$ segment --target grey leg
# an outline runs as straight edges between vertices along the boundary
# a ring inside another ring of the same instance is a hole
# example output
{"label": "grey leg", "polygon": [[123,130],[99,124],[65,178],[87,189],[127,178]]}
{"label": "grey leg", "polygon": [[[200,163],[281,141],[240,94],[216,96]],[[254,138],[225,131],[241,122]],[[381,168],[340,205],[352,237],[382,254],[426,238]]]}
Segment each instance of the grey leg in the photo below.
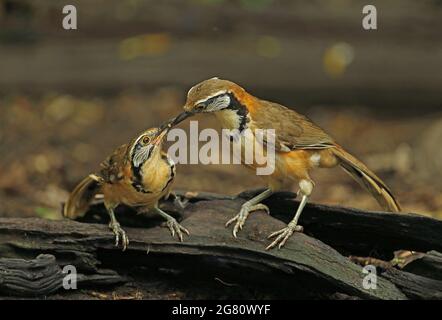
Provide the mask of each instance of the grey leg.
{"label": "grey leg", "polygon": [[129,244],[129,240],[127,236],[125,231],[122,229],[120,225],[116,219],[114,212],[114,207],[110,207],[106,206],[110,219],[109,228],[112,230],[115,235],[115,246],[118,246],[120,241],[120,236],[121,238],[121,243],[123,247],[124,252],[127,248]]}
{"label": "grey leg", "polygon": [[251,212],[259,210],[263,210],[269,213],[269,208],[260,202],[272,195],[273,191],[270,189],[268,189],[243,204],[240,212],[226,223],[226,227],[232,223],[236,221],[236,223],[233,229],[233,235],[236,239],[237,235],[237,232],[242,229],[245,222]]}
{"label": "grey leg", "polygon": [[305,206],[312,191],[313,187],[313,182],[304,179],[299,182],[300,189],[300,193],[302,197],[301,201],[294,217],[290,223],[284,228],[278,231],[271,233],[268,238],[277,237],[270,245],[265,248],[268,250],[278,245],[279,250],[284,246],[286,242],[294,232],[303,232],[303,226],[298,225],[298,221],[301,214]]}
{"label": "grey leg", "polygon": [[189,231],[178,223],[175,218],[174,218],[162,210],[157,207],[156,206],[153,210],[167,220],[166,221],[166,222],[169,229],[172,235],[172,237],[175,237],[175,232],[182,243],[183,240],[183,232],[189,235]]}

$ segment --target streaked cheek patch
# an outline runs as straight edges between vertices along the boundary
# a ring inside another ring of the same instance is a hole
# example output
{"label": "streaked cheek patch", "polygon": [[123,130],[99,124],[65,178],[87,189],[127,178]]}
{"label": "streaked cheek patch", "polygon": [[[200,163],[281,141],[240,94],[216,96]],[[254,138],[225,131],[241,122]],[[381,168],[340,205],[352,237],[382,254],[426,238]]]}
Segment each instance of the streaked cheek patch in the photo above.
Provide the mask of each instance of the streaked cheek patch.
{"label": "streaked cheek patch", "polygon": [[221,110],[229,106],[230,102],[230,97],[227,95],[224,94],[216,97],[214,97],[212,98],[207,101],[207,109],[206,107],[207,112],[211,112]]}
{"label": "streaked cheek patch", "polygon": [[132,162],[135,167],[140,167],[143,163],[149,159],[153,150],[153,145],[147,145],[149,146],[142,147],[138,147],[135,151]]}

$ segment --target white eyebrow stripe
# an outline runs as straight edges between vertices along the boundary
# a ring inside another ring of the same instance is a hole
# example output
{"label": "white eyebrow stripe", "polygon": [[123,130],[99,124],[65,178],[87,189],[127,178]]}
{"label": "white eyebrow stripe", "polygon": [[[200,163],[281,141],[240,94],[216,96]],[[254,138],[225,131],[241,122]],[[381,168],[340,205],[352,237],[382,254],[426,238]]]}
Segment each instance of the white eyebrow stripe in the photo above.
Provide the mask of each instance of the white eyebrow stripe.
{"label": "white eyebrow stripe", "polygon": [[196,87],[196,85],[192,87],[191,87],[188,92],[187,95],[188,96],[192,90]]}
{"label": "white eyebrow stripe", "polygon": [[133,154],[134,150],[138,143],[140,138],[142,137],[140,135],[132,145],[129,153],[130,156],[134,155]]}
{"label": "white eyebrow stripe", "polygon": [[196,102],[195,101],[195,105],[199,105],[198,104],[208,100],[219,95],[227,93],[227,91],[226,90],[222,90],[220,91],[219,91],[210,96],[203,99],[201,99]]}

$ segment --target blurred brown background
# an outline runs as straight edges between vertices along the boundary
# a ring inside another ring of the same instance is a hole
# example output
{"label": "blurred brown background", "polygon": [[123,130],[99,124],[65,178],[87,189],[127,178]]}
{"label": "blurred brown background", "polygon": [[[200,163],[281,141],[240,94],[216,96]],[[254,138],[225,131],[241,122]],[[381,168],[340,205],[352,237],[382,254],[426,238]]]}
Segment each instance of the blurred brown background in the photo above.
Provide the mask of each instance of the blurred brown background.
{"label": "blurred brown background", "polygon": [[[154,126],[180,112],[188,89],[200,80],[217,76],[235,81],[257,96],[285,104],[307,115],[329,132],[340,143],[364,161],[388,183],[407,211],[442,217],[442,91],[442,1],[391,0],[387,1],[323,0],[312,1],[268,0],[171,0],[167,1],[107,0],[50,1],[0,0],[0,216],[39,216],[49,218],[60,218],[60,208],[68,193],[83,176],[98,169],[98,164],[117,146],[128,141],[145,128]],[[176,188],[233,194],[263,184],[240,166],[212,165],[179,165]],[[312,201],[378,210],[376,203],[344,173],[337,169],[313,173],[316,185]],[[374,4],[378,11],[378,31],[362,30],[362,6]],[[78,30],[62,30],[62,7],[68,4],[76,5],[78,12]],[[219,125],[210,117],[198,117],[200,128]]]}

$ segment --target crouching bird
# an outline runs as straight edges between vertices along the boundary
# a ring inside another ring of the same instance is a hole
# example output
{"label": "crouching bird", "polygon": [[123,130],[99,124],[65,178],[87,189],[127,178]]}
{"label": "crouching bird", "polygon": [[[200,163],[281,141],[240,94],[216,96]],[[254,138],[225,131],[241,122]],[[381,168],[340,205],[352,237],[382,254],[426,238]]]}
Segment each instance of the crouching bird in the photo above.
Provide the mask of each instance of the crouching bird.
{"label": "crouching bird", "polygon": [[162,151],[162,142],[170,127],[165,126],[163,129],[151,128],[141,134],[129,143],[121,146],[101,164],[101,169],[100,173],[91,174],[81,181],[71,193],[64,207],[63,216],[73,219],[81,217],[86,213],[92,201],[97,194],[103,194],[104,204],[110,217],[109,227],[115,235],[116,240],[115,245],[119,245],[120,239],[124,251],[129,243],[129,239],[115,217],[114,210],[118,205],[123,204],[137,208],[139,212],[154,211],[166,219],[168,227],[173,237],[176,233],[179,239],[183,242],[183,232],[189,235],[188,230],[183,227],[171,216],[158,207],[158,202],[161,198],[169,196],[170,190],[175,177],[176,171],[175,165],[166,153]]}
{"label": "crouching bird", "polygon": [[[283,229],[270,234],[269,238],[277,238],[266,248],[282,247],[290,236],[296,231],[302,231],[302,226],[298,225],[298,221],[305,205],[314,188],[314,184],[308,172],[317,167],[330,168],[339,165],[374,196],[384,209],[394,212],[400,211],[400,206],[386,184],[360,161],[346,151],[325,132],[306,117],[280,104],[260,99],[248,93],[241,87],[233,82],[216,78],[212,78],[196,85],[189,90],[184,108],[184,112],[171,121],[169,125],[175,125],[187,118],[197,113],[213,113],[220,122],[223,128],[241,132],[239,142],[243,150],[246,144],[255,144],[257,137],[255,133],[259,129],[265,130],[274,129],[275,168],[272,173],[267,176],[268,188],[260,194],[244,203],[239,213],[225,224],[227,226],[234,222],[233,234],[236,238],[237,231],[241,230],[250,212],[260,209],[269,210],[260,202],[282,187],[285,179],[297,181],[299,188],[298,194],[302,196],[299,206],[292,221]],[[265,136],[258,141],[264,147],[268,142]],[[246,166],[256,168],[253,163]]]}

